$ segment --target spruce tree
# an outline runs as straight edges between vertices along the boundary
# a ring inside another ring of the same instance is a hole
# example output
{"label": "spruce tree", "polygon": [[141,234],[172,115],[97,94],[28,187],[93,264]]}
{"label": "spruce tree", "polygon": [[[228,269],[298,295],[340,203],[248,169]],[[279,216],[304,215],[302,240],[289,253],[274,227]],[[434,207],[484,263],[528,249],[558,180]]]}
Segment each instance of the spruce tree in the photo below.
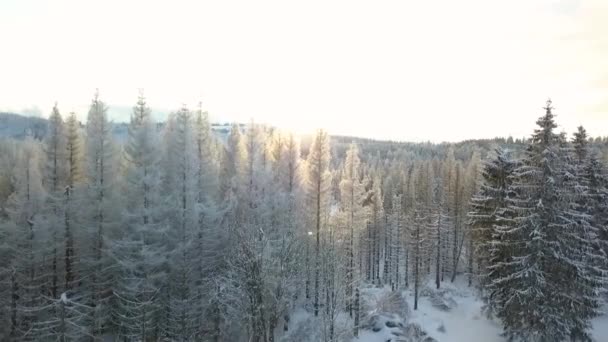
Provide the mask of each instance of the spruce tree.
{"label": "spruce tree", "polygon": [[494,280],[502,278],[503,263],[508,262],[511,254],[511,249],[507,242],[503,240],[503,227],[509,227],[512,212],[507,212],[507,201],[511,185],[513,172],[517,165],[515,161],[511,159],[510,154],[507,150],[498,147],[491,158],[482,165],[482,181],[478,192],[471,200],[471,209],[468,215],[469,230],[472,236],[479,269],[479,283],[486,306],[485,310],[489,316],[495,315],[496,306],[505,299],[500,297],[502,293],[500,288],[494,286]]}
{"label": "spruce tree", "polygon": [[590,276],[585,267],[581,265],[581,252],[587,254],[592,249],[583,227],[587,225],[571,205],[575,199],[573,178],[568,161],[567,146],[562,135],[554,133],[556,126],[550,100],[548,100],[545,113],[537,122],[538,127],[531,138],[520,166],[514,171],[512,188],[514,196],[508,199],[507,209],[515,213],[513,225],[507,229],[501,228],[501,243],[510,246],[511,257],[497,261],[494,267],[502,276],[492,282],[501,294],[497,304],[497,316],[502,320],[505,329],[504,334],[508,338],[535,341],[561,341],[573,335],[586,336],[590,316],[586,314],[590,297]]}
{"label": "spruce tree", "polygon": [[591,337],[588,332],[590,325],[589,319],[598,316],[601,305],[601,294],[604,293],[608,271],[608,261],[605,250],[602,235],[606,228],[600,217],[605,210],[598,210],[598,195],[605,191],[601,183],[594,181],[597,177],[593,171],[595,161],[588,148],[588,137],[582,125],[575,134],[572,143],[571,153],[565,156],[566,166],[564,197],[568,208],[565,216],[569,219],[573,228],[568,234],[571,242],[567,244],[568,250],[572,257],[577,279],[576,288],[572,293],[573,301],[571,316],[574,325],[570,334],[573,339],[591,340]]}

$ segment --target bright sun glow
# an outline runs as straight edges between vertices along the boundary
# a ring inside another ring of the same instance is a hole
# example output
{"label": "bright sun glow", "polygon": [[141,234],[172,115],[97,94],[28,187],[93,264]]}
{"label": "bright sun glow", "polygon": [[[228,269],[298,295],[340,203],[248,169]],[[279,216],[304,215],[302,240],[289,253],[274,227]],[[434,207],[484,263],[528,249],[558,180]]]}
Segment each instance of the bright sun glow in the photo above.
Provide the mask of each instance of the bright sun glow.
{"label": "bright sun glow", "polygon": [[0,109],[15,111],[37,107],[47,116],[55,100],[64,112],[76,110],[83,119],[94,88],[99,88],[114,120],[126,120],[139,88],[143,88],[159,120],[183,103],[194,105],[201,99],[215,121],[263,122],[304,133],[322,126],[333,133],[403,140],[451,141],[477,137],[525,136],[547,97],[553,98],[562,128],[571,133],[576,125],[585,124],[593,136],[608,130],[608,81],[607,6],[604,0],[520,0],[499,2],[483,0],[381,1],[172,1],[59,1],[6,1],[0,2],[0,39],[2,46]]}

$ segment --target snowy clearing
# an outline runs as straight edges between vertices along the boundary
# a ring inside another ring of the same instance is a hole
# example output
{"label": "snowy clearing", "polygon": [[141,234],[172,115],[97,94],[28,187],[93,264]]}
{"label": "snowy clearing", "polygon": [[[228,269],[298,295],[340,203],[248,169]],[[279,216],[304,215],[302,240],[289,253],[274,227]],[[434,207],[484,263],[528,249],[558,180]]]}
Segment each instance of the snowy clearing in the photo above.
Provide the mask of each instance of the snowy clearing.
{"label": "snowy clearing", "polygon": [[[442,311],[432,306],[428,297],[420,297],[418,310],[412,312],[411,321],[418,323],[428,332],[428,334],[440,342],[468,342],[473,341],[496,342],[501,342],[505,340],[500,337],[501,329],[500,325],[493,321],[487,319],[481,313],[482,302],[468,291],[464,291],[462,297],[456,296],[453,297],[457,304],[451,311]],[[413,303],[413,295],[409,293],[407,301]]]}
{"label": "snowy clearing", "polygon": [[[500,336],[502,328],[498,322],[486,318],[481,311],[483,303],[476,295],[475,289],[470,289],[463,284],[457,282],[457,285],[446,284],[443,290],[453,295],[449,297],[454,300],[455,306],[449,310],[442,310],[433,305],[431,298],[428,294],[435,291],[430,283],[421,291],[423,296],[419,297],[418,310],[413,310],[414,296],[412,290],[403,291],[408,307],[408,316],[403,325],[407,327],[413,323],[419,325],[426,334],[438,342],[469,342],[473,341],[494,342],[506,342],[506,339]],[[419,341],[406,337],[398,337],[392,332],[397,330],[385,326],[379,331],[375,332],[368,329],[362,330],[359,337],[352,340],[354,342],[380,342]],[[606,314],[593,320],[593,335],[596,341],[601,342],[608,336],[608,316]],[[378,298],[385,296],[390,292],[389,287],[381,289],[369,289],[368,294]],[[422,338],[420,341],[433,341]],[[376,314],[382,314],[379,310]]]}

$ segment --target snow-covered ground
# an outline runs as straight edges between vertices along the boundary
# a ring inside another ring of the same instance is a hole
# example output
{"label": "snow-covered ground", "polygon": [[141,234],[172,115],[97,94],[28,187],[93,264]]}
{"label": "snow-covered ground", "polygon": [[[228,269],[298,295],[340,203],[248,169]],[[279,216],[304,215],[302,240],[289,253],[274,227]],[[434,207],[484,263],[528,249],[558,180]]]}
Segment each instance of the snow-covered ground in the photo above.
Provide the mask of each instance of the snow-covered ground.
{"label": "snow-covered ground", "polygon": [[[336,319],[336,328],[335,335],[337,341],[366,342],[508,342],[501,336],[502,328],[499,323],[487,318],[481,311],[483,303],[478,297],[476,291],[457,281],[455,285],[445,282],[440,290],[436,290],[433,284],[429,283],[422,288],[417,310],[413,310],[413,291],[392,292],[388,287],[378,288],[368,285],[361,289],[362,310],[361,327],[357,338],[352,337],[353,323],[346,313],[341,313]],[[311,311],[300,307],[291,313],[289,333],[282,338],[279,342],[316,342],[324,340],[322,321],[314,317]],[[592,334],[597,342],[608,342],[608,313],[592,321]],[[608,312],[608,307],[604,310]]]}
{"label": "snow-covered ground", "polygon": [[592,320],[592,334],[595,339],[599,342],[608,341],[608,307],[604,309],[605,314]]}
{"label": "snow-covered ground", "polygon": [[[406,314],[408,317],[403,320],[402,324],[406,327],[405,332],[411,324],[419,325],[426,334],[431,337],[428,341],[448,342],[470,342],[474,341],[493,342],[505,342],[500,336],[501,328],[496,322],[487,319],[481,313],[482,302],[478,299],[473,292],[464,286],[453,286],[449,284],[444,285],[444,296],[439,298],[445,299],[446,306],[451,308],[446,311],[434,306],[429,295],[434,291],[430,283],[419,298],[418,310],[413,310],[414,297],[412,291],[404,291],[402,296],[406,299],[408,309]],[[358,338],[353,339],[353,342],[382,342],[411,341],[406,337],[400,337],[393,334],[394,329],[383,326],[380,331],[362,330]],[[366,296],[381,297],[390,289],[386,288],[366,292]],[[426,341],[424,336],[420,341]]]}
{"label": "snow-covered ground", "polygon": [[[450,311],[443,311],[436,308],[431,304],[429,297],[423,297],[419,298],[419,306],[418,310],[412,310],[410,321],[420,324],[425,331],[439,342],[470,342],[474,341],[493,342],[501,342],[506,341],[500,336],[501,328],[496,322],[487,319],[481,312],[482,303],[470,290],[461,290],[459,294],[452,297],[456,304]],[[413,294],[408,293],[408,302],[413,304]]]}
{"label": "snow-covered ground", "polygon": [[[403,294],[407,301],[409,311],[403,323],[406,327],[413,323],[419,325],[431,338],[427,341],[447,342],[507,342],[500,334],[503,328],[497,322],[487,319],[481,312],[482,303],[473,290],[462,284],[453,285],[449,284],[443,285],[446,301],[452,308],[446,311],[439,309],[433,303],[429,295],[433,288],[431,283],[419,298],[418,310],[413,310],[414,297],[412,291],[404,291]],[[393,334],[394,330],[384,326],[380,331],[362,330],[359,337],[354,339],[353,342],[379,342],[416,341],[405,338],[400,339]],[[608,341],[608,313],[593,320],[592,334],[597,342]],[[368,295],[379,297],[390,290],[386,288],[368,291]],[[418,341],[426,341],[423,338]]]}

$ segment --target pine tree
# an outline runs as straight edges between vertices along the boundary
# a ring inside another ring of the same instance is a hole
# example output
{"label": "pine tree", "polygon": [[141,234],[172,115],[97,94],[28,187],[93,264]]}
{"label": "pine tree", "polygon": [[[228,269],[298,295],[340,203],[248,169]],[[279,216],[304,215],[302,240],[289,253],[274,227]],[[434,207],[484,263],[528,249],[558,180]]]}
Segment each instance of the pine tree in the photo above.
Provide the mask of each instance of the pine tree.
{"label": "pine tree", "polygon": [[75,269],[76,251],[73,227],[75,220],[73,201],[75,187],[82,181],[82,144],[79,123],[76,118],[76,114],[72,112],[68,118],[65,132],[66,136],[65,140],[66,146],[66,162],[67,184],[63,192],[64,200],[64,225],[65,229],[64,236],[64,269],[65,273],[64,280],[64,291],[69,291],[73,289],[75,278],[76,280]]}
{"label": "pine tree", "polygon": [[195,296],[193,292],[192,264],[191,259],[193,255],[195,232],[198,225],[198,216],[196,202],[198,191],[196,187],[197,181],[196,136],[193,124],[192,114],[188,108],[184,106],[172,116],[172,125],[166,135],[167,152],[166,162],[171,162],[166,167],[168,173],[164,175],[166,184],[168,184],[166,205],[168,210],[167,217],[167,224],[170,232],[171,252],[168,257],[170,265],[169,276],[170,282],[165,299],[167,316],[165,333],[169,339],[184,341],[190,339],[195,329],[196,313],[193,309],[192,301]]}
{"label": "pine tree", "polygon": [[453,233],[451,239],[452,257],[451,278],[451,282],[454,282],[458,271],[458,267],[465,239],[465,233],[463,230],[464,212],[463,214],[464,208],[463,204],[464,200],[464,173],[462,165],[459,161],[454,164],[453,179],[453,184],[451,190],[452,210],[451,210],[453,217],[452,221],[453,225]]}
{"label": "pine tree", "polygon": [[342,242],[347,240],[348,233],[344,228],[340,219],[339,214],[331,217],[327,225],[327,230],[324,237],[323,249],[321,253],[322,257],[322,276],[323,290],[325,299],[323,305],[326,310],[322,310],[321,321],[322,334],[323,340],[330,342],[336,341],[337,335],[336,329],[339,312],[344,308],[346,274],[345,265],[348,259],[345,247]]}
{"label": "pine tree", "polygon": [[425,259],[427,255],[429,241],[427,236],[429,224],[429,209],[426,205],[428,190],[424,165],[417,165],[413,174],[410,187],[412,204],[411,221],[410,229],[408,231],[408,242],[409,258],[413,280],[414,292],[414,310],[418,310],[418,299],[423,280]]}
{"label": "pine tree", "polygon": [[246,286],[233,289],[235,293],[248,299],[242,305],[249,317],[249,328],[251,341],[264,341],[273,336],[274,330],[269,331],[269,326],[276,323],[276,316],[268,310],[274,305],[268,302],[266,294],[277,288],[271,284],[270,278],[274,278],[272,260],[268,254],[273,252],[272,240],[276,237],[276,222],[273,222],[276,214],[273,198],[269,196],[272,183],[272,178],[266,141],[267,134],[264,127],[251,123],[248,127],[245,141],[246,155],[243,189],[241,201],[242,215],[242,224],[235,228],[237,252],[231,262],[234,274],[233,278]]}
{"label": "pine tree", "polygon": [[348,243],[346,248],[347,252],[346,279],[346,308],[352,318],[354,295],[353,288],[358,280],[356,273],[356,251],[358,247],[356,244],[356,237],[361,233],[365,213],[363,207],[365,192],[363,185],[360,181],[359,171],[360,163],[357,146],[355,144],[351,144],[347,152],[345,162],[343,175],[340,184],[341,203],[345,224],[345,228],[348,232]]}
{"label": "pine tree", "polygon": [[160,323],[160,296],[163,289],[165,271],[164,266],[166,254],[163,244],[164,229],[160,214],[162,210],[160,198],[159,154],[156,146],[158,141],[154,125],[144,98],[141,93],[137,103],[133,110],[129,126],[129,134],[124,156],[126,181],[124,185],[126,200],[122,238],[114,241],[111,247],[113,258],[117,260],[119,270],[114,288],[115,302],[113,315],[114,325],[119,327],[119,334],[121,338],[145,340],[152,338],[157,339],[155,326]]}
{"label": "pine tree", "polygon": [[325,229],[326,219],[329,203],[329,193],[331,182],[331,175],[329,171],[330,161],[329,135],[320,129],[314,137],[307,160],[307,192],[310,208],[310,217],[311,223],[314,228],[315,240],[314,281],[314,315],[318,316],[320,304],[320,300],[321,244],[321,231]]}
{"label": "pine tree", "polygon": [[60,246],[58,238],[59,232],[66,229],[61,229],[63,224],[63,205],[62,201],[63,189],[66,184],[66,140],[64,124],[56,103],[49,118],[48,134],[45,140],[44,148],[46,153],[47,161],[46,170],[44,180],[48,194],[47,201],[46,219],[51,238],[50,250],[48,252],[51,261],[50,270],[50,294],[53,299],[58,299],[60,289],[59,250]]}
{"label": "pine tree", "polygon": [[195,121],[194,125],[196,145],[196,170],[197,188],[196,201],[198,217],[197,227],[195,229],[193,262],[195,266],[193,271],[195,299],[194,309],[197,321],[195,335],[197,339],[201,339],[208,327],[208,316],[217,316],[219,309],[217,300],[212,296],[216,294],[217,285],[212,278],[221,271],[224,266],[221,256],[221,244],[217,244],[224,239],[222,232],[216,228],[218,220],[218,209],[216,205],[218,180],[217,175],[217,167],[214,160],[215,140],[211,132],[208,113],[202,110],[201,102],[195,114]]}
{"label": "pine tree", "polygon": [[9,303],[10,317],[9,339],[33,341],[49,337],[49,325],[40,322],[46,322],[50,316],[48,310],[50,303],[47,292],[49,283],[42,260],[44,255],[39,252],[44,246],[47,237],[44,222],[41,218],[46,195],[42,183],[42,165],[44,161],[39,143],[28,136],[25,141],[19,153],[16,168],[20,172],[16,173],[15,192],[8,198],[7,209],[11,221],[5,229],[9,231],[10,243],[6,261],[8,268],[2,272],[10,277]]}
{"label": "pine tree", "polygon": [[446,219],[448,220],[450,228],[445,240],[443,255],[443,264],[441,277],[442,281],[451,269],[453,278],[456,272],[458,249],[458,237],[459,235],[457,222],[458,210],[457,206],[458,190],[457,174],[458,170],[458,164],[455,159],[453,146],[449,147],[446,158],[443,165],[443,174],[442,179],[444,188],[442,192],[445,199],[445,203]]}
{"label": "pine tree", "polygon": [[353,333],[354,337],[358,337],[358,335],[360,324],[360,296],[359,287],[356,287],[355,289],[354,316],[354,331]]}
{"label": "pine tree", "polygon": [[298,296],[301,276],[301,256],[298,252],[301,248],[302,212],[298,205],[302,198],[302,186],[300,168],[301,163],[299,145],[293,134],[285,135],[276,131],[272,139],[272,168],[273,181],[268,184],[270,190],[269,195],[273,211],[271,222],[273,229],[269,235],[272,253],[269,258],[270,268],[271,299],[269,326],[270,335],[269,339],[274,340],[273,332],[279,320],[283,317],[283,331],[287,331],[292,300]]}
{"label": "pine tree", "polygon": [[214,199],[216,195],[214,190],[217,186],[216,177],[217,177],[213,159],[214,155],[213,149],[214,147],[214,141],[210,127],[209,116],[208,112],[202,110],[202,104],[199,103],[199,107],[196,112],[195,116],[196,122],[195,122],[197,157],[198,162],[197,173],[199,193],[197,201],[202,204]]}
{"label": "pine tree", "polygon": [[64,187],[60,193],[63,215],[61,219],[63,228],[63,266],[64,276],[62,280],[63,293],[54,302],[53,313],[54,311],[55,338],[60,341],[76,340],[89,335],[88,326],[90,322],[91,307],[87,305],[87,298],[89,294],[86,290],[80,275],[87,275],[86,265],[78,263],[77,251],[78,243],[88,239],[88,235],[78,235],[80,222],[78,213],[81,212],[80,204],[84,194],[82,184],[84,180],[82,140],[80,124],[76,117],[75,113],[71,112],[65,124],[63,140],[65,144],[64,161],[64,170],[65,174]]}
{"label": "pine tree", "polygon": [[62,188],[66,181],[67,176],[66,163],[67,142],[64,123],[56,103],[49,118],[48,134],[45,139],[45,151],[47,156],[46,177],[47,188],[53,193],[61,192]]}
{"label": "pine tree", "polygon": [[[466,173],[463,205],[465,205],[465,212],[468,212],[469,203],[464,200],[470,199],[477,193],[479,186],[479,170],[481,162],[480,158],[479,151],[475,150],[468,165]],[[467,249],[467,261],[468,287],[472,286],[474,274],[474,239],[472,231],[470,229],[466,231]],[[462,222],[465,222],[465,218],[463,214]]]}
{"label": "pine tree", "polygon": [[66,135],[67,165],[67,182],[72,187],[80,181],[81,181],[83,177],[82,154],[82,139],[80,131],[80,124],[76,117],[76,115],[73,111],[68,117],[65,125],[66,127],[65,131]]}
{"label": "pine tree", "polygon": [[384,215],[383,196],[381,190],[380,178],[375,176],[373,183],[371,192],[370,215],[369,220],[370,224],[368,229],[370,229],[368,247],[369,258],[371,266],[371,277],[370,281],[379,285],[381,280],[380,266],[381,264],[381,242],[383,231],[385,226],[383,221]]}
{"label": "pine tree", "polygon": [[51,242],[44,252],[49,263],[45,268],[49,270],[48,281],[49,286],[48,297],[51,302],[44,319],[45,325],[44,336],[62,341],[80,338],[86,334],[84,320],[86,316],[84,311],[80,310],[79,303],[71,299],[80,296],[73,291],[74,271],[74,237],[72,231],[72,210],[70,198],[72,189],[70,185],[77,157],[74,150],[76,142],[72,135],[74,117],[70,121],[68,127],[65,126],[56,104],[49,118],[48,134],[45,139],[44,146],[47,160],[44,181],[48,195],[46,203],[45,217],[46,225]]}
{"label": "pine tree", "polygon": [[400,289],[400,272],[402,253],[402,247],[403,231],[405,227],[402,202],[402,195],[394,193],[392,201],[391,221],[390,226],[393,237],[391,247],[391,263],[393,266],[391,272],[392,272],[391,279],[391,287],[394,291]]}
{"label": "pine tree", "polygon": [[111,260],[108,256],[108,247],[105,242],[113,236],[117,221],[117,216],[116,212],[118,205],[115,189],[116,180],[114,147],[112,140],[110,123],[107,116],[107,107],[99,98],[98,92],[96,92],[89,108],[86,126],[86,141],[87,191],[85,197],[87,204],[87,211],[85,220],[88,236],[91,245],[87,248],[90,254],[82,256],[85,260],[81,274],[88,279],[86,293],[86,305],[92,308],[90,320],[90,334],[98,339],[111,329],[111,307],[113,278]]}
{"label": "pine tree", "polygon": [[284,190],[291,194],[295,194],[297,189],[302,181],[300,153],[300,146],[298,141],[293,134],[288,134],[281,153],[281,156],[279,160],[281,165],[278,169],[282,176],[281,177]]}
{"label": "pine tree", "polygon": [[[212,298],[209,306],[209,314],[211,322],[210,334],[215,341],[219,341],[230,338],[231,331],[226,331],[224,322],[233,319],[232,315],[241,313],[242,308],[235,309],[235,302],[230,291],[235,289],[231,284],[238,284],[238,279],[234,275],[234,257],[239,256],[236,252],[240,238],[237,234],[244,221],[242,217],[242,199],[245,170],[246,156],[245,144],[239,125],[233,124],[224,146],[220,146],[219,185],[219,202],[221,221],[218,225],[219,230],[214,231],[217,238],[221,239],[223,243],[215,256],[219,261],[215,268],[209,275],[214,278],[208,283],[212,288],[209,294]],[[211,245],[217,248],[219,244],[211,239]],[[236,292],[240,295],[241,291]]]}
{"label": "pine tree", "polygon": [[451,227],[451,218],[448,214],[448,207],[449,203],[447,194],[444,192],[445,188],[443,184],[443,179],[435,179],[431,185],[432,187],[432,207],[429,214],[431,221],[432,236],[434,241],[434,248],[435,260],[434,264],[435,272],[435,285],[438,290],[440,288],[444,272],[446,255],[444,255],[447,251],[446,241]]}

